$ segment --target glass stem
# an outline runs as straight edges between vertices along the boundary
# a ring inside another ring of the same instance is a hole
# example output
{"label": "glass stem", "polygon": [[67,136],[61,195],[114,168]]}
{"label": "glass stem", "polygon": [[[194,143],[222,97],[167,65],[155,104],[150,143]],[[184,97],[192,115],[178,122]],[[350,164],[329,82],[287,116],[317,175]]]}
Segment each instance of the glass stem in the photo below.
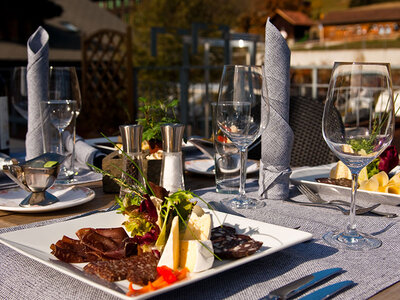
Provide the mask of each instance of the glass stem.
{"label": "glass stem", "polygon": [[63,134],[64,129],[60,129],[58,130],[59,132],[59,154],[62,155],[63,155],[64,152],[63,149],[62,132]]}
{"label": "glass stem", "polygon": [[76,121],[77,115],[76,111],[73,118],[73,130],[72,134],[73,142],[72,156],[71,160],[71,164],[70,168],[73,173],[74,174],[75,174],[74,163],[75,158],[75,154],[76,136]]}
{"label": "glass stem", "polygon": [[244,198],[246,193],[245,190],[245,186],[247,171],[247,167],[246,169],[247,164],[247,160],[248,152],[247,148],[241,149],[240,150],[240,182],[239,191],[240,197]]}
{"label": "glass stem", "polygon": [[353,173],[352,176],[352,182],[351,201],[350,205],[349,222],[347,228],[347,234],[348,232],[351,236],[352,235],[356,233],[355,215],[356,203],[355,205],[356,196],[358,181],[358,173]]}

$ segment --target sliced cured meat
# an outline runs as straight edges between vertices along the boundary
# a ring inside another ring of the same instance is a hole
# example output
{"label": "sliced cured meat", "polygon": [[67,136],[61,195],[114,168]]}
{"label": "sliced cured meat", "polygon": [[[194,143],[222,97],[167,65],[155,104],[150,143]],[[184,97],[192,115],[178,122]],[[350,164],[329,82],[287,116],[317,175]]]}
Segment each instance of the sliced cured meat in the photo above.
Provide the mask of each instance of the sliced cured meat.
{"label": "sliced cured meat", "polygon": [[56,244],[52,244],[50,247],[52,251],[51,254],[52,254],[62,261],[70,263],[76,263],[89,262],[99,260],[99,256],[94,254],[90,253],[90,249],[84,245],[78,240],[72,239],[66,236],[63,236],[62,240],[57,241]]}
{"label": "sliced cured meat", "polygon": [[243,257],[248,256],[253,254],[262,246],[262,242],[255,241],[247,235],[240,234],[236,234],[235,228],[227,226],[221,226],[212,229],[211,234],[211,238],[213,245],[214,253],[221,258],[230,259],[234,259]]}
{"label": "sliced cured meat", "polygon": [[146,285],[150,281],[156,280],[158,275],[157,270],[157,266],[159,259],[152,253],[145,253],[139,256],[136,256],[135,266],[129,270],[127,275],[127,279],[132,282],[139,285]]}
{"label": "sliced cured meat", "polygon": [[232,227],[223,225],[211,229],[211,240],[224,236],[228,235],[232,235],[236,234],[236,229]]}
{"label": "sliced cured meat", "polygon": [[55,244],[51,245],[52,254],[62,261],[71,263],[90,262],[99,260],[118,259],[124,258],[133,255],[137,255],[137,245],[133,239],[134,238],[129,238],[124,229],[121,227],[119,228],[103,229],[83,228],[77,231],[76,233],[80,240],[75,240],[65,236]]}
{"label": "sliced cured meat", "polygon": [[117,281],[127,279],[137,284],[145,285],[150,281],[154,281],[157,277],[157,271],[156,269],[158,260],[151,252],[147,252],[140,255],[118,260],[100,261],[88,263],[84,268],[84,270],[89,273],[97,276],[108,281]]}
{"label": "sliced cured meat", "polygon": [[84,269],[87,273],[95,275],[101,278],[111,282],[115,281],[124,280],[126,277],[128,271],[127,266],[128,268],[129,258],[118,260],[100,261],[92,262],[86,265]]}

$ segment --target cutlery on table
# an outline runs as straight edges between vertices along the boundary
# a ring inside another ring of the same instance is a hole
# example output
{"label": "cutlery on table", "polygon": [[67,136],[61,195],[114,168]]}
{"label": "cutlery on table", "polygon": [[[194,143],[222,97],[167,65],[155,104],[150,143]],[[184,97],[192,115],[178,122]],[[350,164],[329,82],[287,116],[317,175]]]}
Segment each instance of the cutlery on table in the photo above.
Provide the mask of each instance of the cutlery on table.
{"label": "cutlery on table", "polygon": [[[350,211],[349,209],[344,208],[341,206],[337,204],[316,203],[312,202],[304,202],[298,201],[291,199],[287,199],[289,200],[285,200],[285,201],[305,206],[320,207],[334,209],[340,210],[344,215],[349,215]],[[356,209],[356,214],[359,215],[365,214],[372,211],[372,210],[376,208],[381,204],[376,204],[370,207],[360,208]]]}
{"label": "cutlery on table", "polygon": [[100,209],[91,211],[78,215],[72,217],[66,220],[71,220],[76,219],[98,213],[113,211],[119,208],[119,204],[116,203],[105,209]]}
{"label": "cutlery on table", "polygon": [[310,274],[287,284],[279,288],[272,291],[263,299],[268,300],[274,300],[287,299],[293,297],[298,294],[316,285],[324,280],[334,276],[340,273],[344,270],[341,268],[332,268]]}
{"label": "cutlery on table", "polygon": [[[328,201],[321,198],[319,194],[313,192],[310,188],[303,184],[301,184],[297,186],[298,190],[308,198],[311,202],[316,203],[327,204],[331,204],[335,205],[337,204],[350,206],[350,203],[346,201],[342,200],[332,200]],[[393,213],[381,212],[373,210],[372,210],[368,212],[370,212],[377,215],[383,216],[388,218],[392,218],[397,217],[397,214]],[[356,204],[356,209],[363,209],[364,207],[357,205]]]}
{"label": "cutlery on table", "polygon": [[343,281],[341,282],[335,283],[323,288],[319,289],[318,290],[303,297],[299,298],[299,300],[321,300],[328,299],[333,296],[336,295],[341,292],[348,288],[352,287],[356,285],[353,281]]}

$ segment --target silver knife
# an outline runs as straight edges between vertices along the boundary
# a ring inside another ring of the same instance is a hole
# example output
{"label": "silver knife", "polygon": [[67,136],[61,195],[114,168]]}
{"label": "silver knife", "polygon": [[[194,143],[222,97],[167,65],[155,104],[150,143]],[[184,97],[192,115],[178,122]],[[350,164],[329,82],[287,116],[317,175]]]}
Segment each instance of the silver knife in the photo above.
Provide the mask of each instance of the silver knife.
{"label": "silver knife", "polygon": [[343,281],[328,286],[320,289],[301,298],[298,300],[322,300],[327,299],[337,294],[347,288],[356,285],[353,281]]}
{"label": "silver knife", "polygon": [[301,278],[281,287],[270,292],[264,299],[269,300],[282,300],[290,298],[307,289],[315,285],[323,280],[328,278],[343,271],[343,268],[333,268],[327,269],[322,271],[316,272]]}

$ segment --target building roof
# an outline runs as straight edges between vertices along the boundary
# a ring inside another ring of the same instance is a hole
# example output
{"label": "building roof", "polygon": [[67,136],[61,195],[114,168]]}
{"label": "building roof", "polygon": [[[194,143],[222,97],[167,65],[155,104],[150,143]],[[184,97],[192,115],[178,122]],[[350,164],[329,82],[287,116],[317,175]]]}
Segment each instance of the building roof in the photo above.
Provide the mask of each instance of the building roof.
{"label": "building roof", "polygon": [[[49,32],[49,49],[50,47],[49,57],[50,61],[72,61],[79,62],[81,58],[80,44],[82,34],[87,35],[101,29],[112,29],[125,32],[127,24],[107,10],[99,7],[97,3],[94,3],[89,0],[53,0],[51,1],[61,6],[63,11],[60,16],[53,18],[44,20],[43,27]],[[22,44],[13,42],[0,40],[0,61],[27,61],[27,54],[26,43]]]}
{"label": "building roof", "polygon": [[308,16],[303,13],[299,11],[285,10],[277,9],[272,17],[272,18],[277,15],[279,15],[286,20],[286,21],[295,26],[312,26],[314,23]]}
{"label": "building roof", "polygon": [[386,3],[370,5],[353,8],[341,11],[334,11],[327,13],[325,17],[321,21],[323,25],[338,25],[351,24],[376,22],[393,21],[400,21],[400,2],[390,2]]}

